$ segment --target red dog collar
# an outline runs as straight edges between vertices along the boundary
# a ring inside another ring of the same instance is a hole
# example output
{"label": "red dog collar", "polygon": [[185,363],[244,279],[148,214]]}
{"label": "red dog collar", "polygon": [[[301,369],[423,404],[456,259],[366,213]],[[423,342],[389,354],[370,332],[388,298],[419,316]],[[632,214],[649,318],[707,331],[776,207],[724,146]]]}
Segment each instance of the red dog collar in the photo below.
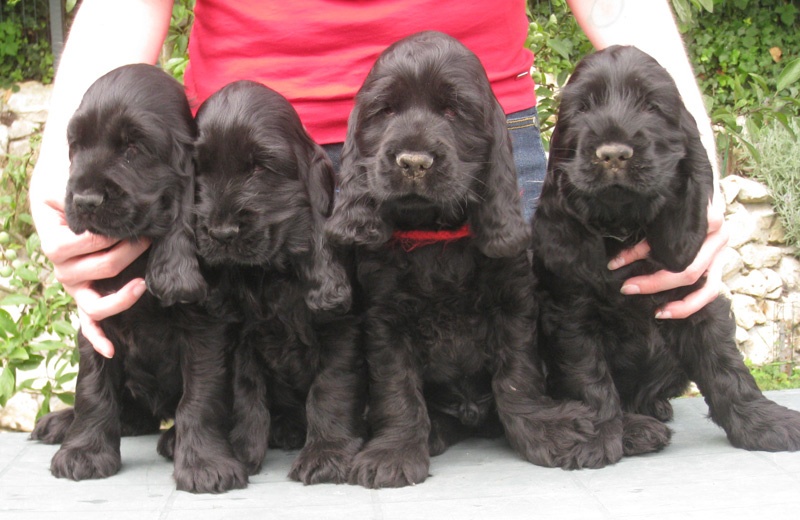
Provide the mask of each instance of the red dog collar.
{"label": "red dog collar", "polygon": [[454,230],[442,230],[438,231],[420,230],[395,230],[392,235],[392,242],[399,244],[407,253],[417,248],[438,243],[448,243],[473,236],[469,224],[465,223],[462,227]]}

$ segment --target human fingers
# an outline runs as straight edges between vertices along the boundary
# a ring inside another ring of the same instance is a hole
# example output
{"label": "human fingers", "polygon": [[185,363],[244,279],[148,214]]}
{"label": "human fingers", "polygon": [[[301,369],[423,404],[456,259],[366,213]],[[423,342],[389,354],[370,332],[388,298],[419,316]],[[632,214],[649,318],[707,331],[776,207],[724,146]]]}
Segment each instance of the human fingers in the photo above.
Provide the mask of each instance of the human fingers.
{"label": "human fingers", "polygon": [[80,330],[81,334],[90,342],[96,352],[105,357],[111,359],[115,353],[114,344],[106,337],[104,332],[97,321],[92,319],[85,313],[79,309],[78,314],[81,329]]}
{"label": "human fingers", "polygon": [[709,270],[704,285],[699,289],[691,293],[684,298],[680,300],[668,303],[661,308],[657,310],[655,317],[658,319],[683,319],[693,314],[707,305],[718,297],[722,286],[722,261],[720,257],[716,257]]}
{"label": "human fingers", "polygon": [[143,239],[138,241],[121,241],[109,248],[101,251],[70,258],[60,263],[54,263],[54,273],[57,279],[65,285],[78,285],[86,281],[110,278],[117,275],[143,253],[150,245],[149,240]]}
{"label": "human fingers", "polygon": [[[613,270],[618,269],[624,266],[645,258],[649,255],[650,247],[645,239],[631,248],[626,249],[622,251],[608,263],[608,269]],[[724,215],[725,207],[724,200],[721,194],[717,194],[709,203],[707,211],[708,226],[707,230],[709,234],[719,231],[724,225]],[[727,237],[724,243],[727,244]]]}
{"label": "human fingers", "polygon": [[649,255],[650,247],[648,243],[644,240],[634,246],[622,251],[608,263],[608,269],[614,270],[634,262],[645,258]]}
{"label": "human fingers", "polygon": [[728,239],[727,230],[724,226],[708,235],[694,260],[684,271],[676,273],[665,270],[660,270],[655,273],[631,278],[624,282],[621,292],[628,295],[637,294],[652,294],[680,287],[691,285],[698,281],[702,276],[708,273],[712,263],[727,243]]}
{"label": "human fingers", "polygon": [[680,273],[673,273],[663,270],[648,276],[640,277],[635,277],[626,281],[620,291],[624,294],[651,294],[677,287],[691,285],[705,275],[705,282],[701,287],[680,300],[671,302],[658,309],[655,316],[658,319],[683,319],[693,314],[707,305],[718,297],[722,284],[723,260],[719,253],[726,245],[728,241],[727,230],[724,225],[718,230],[708,235],[706,241],[692,264],[688,269]]}
{"label": "human fingers", "polygon": [[73,257],[88,254],[106,249],[115,244],[118,240],[87,232],[80,234],[75,234],[68,226],[63,207],[63,201],[47,199],[43,201],[31,201],[31,208],[34,214],[38,234],[40,238],[42,251],[53,263],[57,265]]}
{"label": "human fingers", "polygon": [[708,221],[709,222],[708,229],[709,233],[716,231],[723,227],[725,222],[724,218],[725,216],[726,204],[721,193],[717,192],[709,203],[707,211]]}
{"label": "human fingers", "polygon": [[42,250],[55,266],[68,261],[76,257],[80,257],[108,249],[117,244],[120,240],[88,232],[77,235],[73,233],[67,228],[50,231],[48,238],[42,240]]}
{"label": "human fingers", "polygon": [[78,286],[64,286],[75,300],[78,308],[88,317],[96,322],[129,309],[146,291],[145,279],[137,278],[132,280],[116,292],[105,295],[101,295],[91,287],[89,283]]}

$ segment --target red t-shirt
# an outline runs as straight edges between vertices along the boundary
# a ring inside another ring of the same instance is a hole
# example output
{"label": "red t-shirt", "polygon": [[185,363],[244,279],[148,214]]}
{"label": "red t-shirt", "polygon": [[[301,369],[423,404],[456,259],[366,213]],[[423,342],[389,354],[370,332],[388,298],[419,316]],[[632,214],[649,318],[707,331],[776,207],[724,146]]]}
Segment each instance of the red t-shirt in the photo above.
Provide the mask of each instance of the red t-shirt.
{"label": "red t-shirt", "polygon": [[524,47],[528,26],[524,0],[308,0],[196,0],[195,19],[189,43],[189,61],[184,80],[189,98],[195,108],[214,92],[233,80],[246,79],[258,81],[280,92],[293,104],[312,137],[321,144],[344,141],[346,122],[353,105],[354,96],[379,54],[394,41],[421,30],[439,30],[458,39],[477,54],[486,69],[495,93],[507,114],[535,106],[534,86],[529,74],[534,55]]}

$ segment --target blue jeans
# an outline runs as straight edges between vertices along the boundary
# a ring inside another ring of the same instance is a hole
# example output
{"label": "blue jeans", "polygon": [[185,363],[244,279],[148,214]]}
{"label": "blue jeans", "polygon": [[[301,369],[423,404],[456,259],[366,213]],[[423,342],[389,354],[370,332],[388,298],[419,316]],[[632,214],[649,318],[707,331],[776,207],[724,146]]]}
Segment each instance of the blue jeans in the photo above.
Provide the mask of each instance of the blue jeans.
{"label": "blue jeans", "polygon": [[[514,160],[516,165],[524,216],[529,221],[536,208],[546,170],[546,159],[541,140],[537,111],[535,107],[507,115],[508,128],[512,139]],[[334,169],[338,175],[342,146],[341,142],[323,146],[334,164]]]}
{"label": "blue jeans", "polygon": [[516,166],[525,220],[530,220],[536,208],[546,172],[546,165],[547,161],[541,139],[538,115],[536,107],[522,111],[513,113],[507,116],[507,122],[510,134],[512,138],[514,161]]}

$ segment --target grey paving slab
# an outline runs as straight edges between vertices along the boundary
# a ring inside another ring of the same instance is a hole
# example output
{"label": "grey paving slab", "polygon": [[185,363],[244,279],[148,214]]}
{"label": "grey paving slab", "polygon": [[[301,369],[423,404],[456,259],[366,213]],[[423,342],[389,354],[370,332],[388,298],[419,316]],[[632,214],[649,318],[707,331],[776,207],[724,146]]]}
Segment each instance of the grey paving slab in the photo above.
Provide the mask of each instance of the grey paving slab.
{"label": "grey paving slab", "polygon": [[[57,448],[26,440],[28,434],[0,432],[0,519],[119,520],[313,519],[497,519],[564,518],[568,519],[683,520],[723,518],[730,520],[792,516],[800,507],[800,453],[749,452],[731,447],[722,431],[706,418],[707,408],[701,397],[674,400],[675,419],[670,425],[674,431],[672,444],[660,453],[626,459],[601,470],[566,471],[533,466],[519,459],[503,440],[470,440],[433,459],[430,479],[419,485],[401,489],[369,490],[347,485],[303,486],[286,478],[294,453],[270,451],[261,473],[251,478],[249,488],[220,495],[194,495],[174,490],[170,464],[155,453],[156,436],[122,439],[123,470],[111,478],[77,483],[51,477],[48,465]],[[800,390],[767,393],[771,399],[800,411]]]}

